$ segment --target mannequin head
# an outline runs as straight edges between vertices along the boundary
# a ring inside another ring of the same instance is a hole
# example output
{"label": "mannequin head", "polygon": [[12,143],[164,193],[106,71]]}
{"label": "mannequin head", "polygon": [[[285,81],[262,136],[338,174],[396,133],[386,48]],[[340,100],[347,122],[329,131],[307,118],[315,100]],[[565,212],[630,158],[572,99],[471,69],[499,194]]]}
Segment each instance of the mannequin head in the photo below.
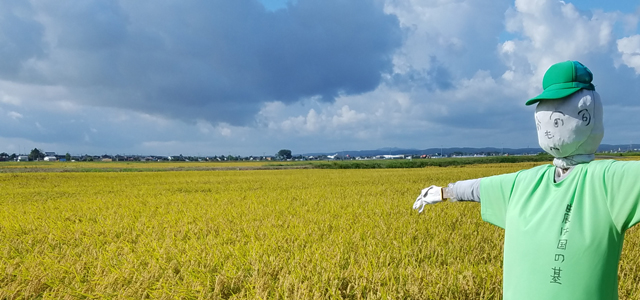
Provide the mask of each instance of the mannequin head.
{"label": "mannequin head", "polygon": [[558,158],[582,154],[591,154],[595,153],[604,135],[602,107],[599,94],[594,90],[582,89],[566,97],[559,99],[545,99],[539,100],[535,114],[535,119],[539,144],[545,151]]}

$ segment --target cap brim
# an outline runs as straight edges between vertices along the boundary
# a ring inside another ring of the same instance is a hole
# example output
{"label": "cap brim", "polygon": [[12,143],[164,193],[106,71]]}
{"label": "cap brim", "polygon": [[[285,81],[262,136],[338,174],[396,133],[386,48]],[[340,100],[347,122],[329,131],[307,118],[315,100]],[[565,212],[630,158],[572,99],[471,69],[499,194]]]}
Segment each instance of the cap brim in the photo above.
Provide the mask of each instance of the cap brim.
{"label": "cap brim", "polygon": [[549,90],[545,90],[544,92],[537,96],[529,100],[524,104],[528,105],[526,106],[534,104],[542,100],[547,99],[558,99],[566,97],[576,92],[582,88],[579,87],[575,87],[571,88],[561,89]]}

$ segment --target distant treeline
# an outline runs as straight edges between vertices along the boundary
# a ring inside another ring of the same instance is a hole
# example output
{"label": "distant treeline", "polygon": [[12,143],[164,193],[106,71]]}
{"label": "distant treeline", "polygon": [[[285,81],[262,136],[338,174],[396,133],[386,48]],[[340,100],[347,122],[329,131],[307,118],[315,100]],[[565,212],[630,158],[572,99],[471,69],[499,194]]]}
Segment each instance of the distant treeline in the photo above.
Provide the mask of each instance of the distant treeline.
{"label": "distant treeline", "polygon": [[596,153],[596,156],[618,156],[622,157],[633,156],[640,156],[640,152],[622,152],[612,153],[605,152],[601,153]]}
{"label": "distant treeline", "polygon": [[314,168],[327,169],[366,169],[389,168],[421,168],[429,166],[445,167],[475,164],[507,163],[530,162],[538,162],[553,161],[553,156],[545,154],[530,156],[501,156],[479,157],[457,158],[420,159],[409,160],[409,159],[386,160],[334,161],[319,162],[311,164]]}

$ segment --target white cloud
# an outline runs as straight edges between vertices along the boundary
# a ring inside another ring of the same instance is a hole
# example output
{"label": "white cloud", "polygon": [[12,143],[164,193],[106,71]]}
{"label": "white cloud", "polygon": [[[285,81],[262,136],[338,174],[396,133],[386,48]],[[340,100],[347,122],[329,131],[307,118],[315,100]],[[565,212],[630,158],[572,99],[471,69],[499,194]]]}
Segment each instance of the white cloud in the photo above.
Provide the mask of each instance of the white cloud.
{"label": "white cloud", "polygon": [[600,12],[594,12],[591,18],[580,13],[573,4],[550,0],[534,1],[516,0],[515,5],[517,11],[507,14],[507,30],[513,32],[521,32],[526,39],[530,48],[520,48],[519,51],[530,52],[532,59],[535,52],[542,54],[539,60],[557,61],[571,57],[579,56],[592,51],[605,50],[612,38],[612,30],[616,15]]}
{"label": "white cloud", "polygon": [[516,45],[514,41],[505,41],[501,46],[501,53],[506,54],[512,54],[514,53],[516,49]]}
{"label": "white cloud", "polygon": [[14,111],[11,111],[7,113],[7,116],[15,120],[17,120],[23,118],[23,115],[19,113]]}
{"label": "white cloud", "polygon": [[[31,145],[45,144],[48,150],[61,152],[173,154],[272,154],[287,147],[296,153],[389,147],[490,146],[535,146],[536,137],[531,120],[531,108],[522,105],[527,98],[540,92],[542,75],[551,64],[568,59],[582,61],[594,71],[596,85],[604,99],[639,98],[640,90],[632,87],[640,73],[640,38],[637,32],[638,15],[617,12],[589,11],[567,2],[551,0],[428,0],[386,0],[385,11],[397,17],[405,37],[403,46],[393,53],[393,67],[371,73],[383,81],[375,88],[356,88],[357,92],[308,97],[296,92],[297,82],[254,72],[228,73],[239,78],[264,75],[267,79],[277,78],[278,89],[302,96],[294,99],[285,97],[263,97],[260,90],[240,90],[223,84],[227,77],[210,71],[212,66],[200,63],[203,57],[215,60],[206,50],[215,39],[201,40],[200,27],[176,27],[196,31],[186,36],[163,31],[173,26],[171,13],[145,11],[145,5],[124,4],[123,11],[113,10],[114,3],[107,5],[106,14],[115,13],[108,21],[127,20],[112,28],[81,18],[112,38],[103,44],[86,30],[63,27],[71,24],[55,17],[68,12],[59,9],[49,15],[47,3],[38,3],[35,9],[41,13],[35,19],[44,24],[43,39],[50,48],[47,55],[21,61],[23,72],[15,76],[21,80],[0,79],[0,114],[1,140],[24,138]],[[211,95],[211,91],[197,89],[221,82],[220,89],[234,95],[249,92],[253,102],[235,101],[223,93],[208,106],[187,101],[192,96]],[[279,59],[268,58],[277,74],[302,66],[310,81],[299,82],[313,85],[317,66],[303,55],[295,59],[297,63],[284,67]],[[236,122],[233,111],[247,109],[246,104],[257,114]],[[152,24],[156,31],[146,29],[145,20],[157,22],[155,16],[166,16],[168,24]],[[253,60],[225,61],[216,62],[234,67],[240,61],[246,69],[252,69]],[[331,73],[323,79],[338,81],[332,86],[341,86],[339,74]],[[607,140],[616,137],[615,122],[610,122]],[[621,110],[612,109],[607,119],[614,120]],[[276,45],[268,50],[285,57]],[[206,115],[223,116],[220,124]],[[628,100],[629,112],[639,105]],[[168,99],[179,99],[178,104],[167,105]],[[62,32],[75,32],[79,35],[63,35]],[[137,97],[159,101],[138,101]],[[177,43],[175,38],[186,39],[184,43]],[[173,74],[185,80],[176,82]],[[616,63],[630,68],[615,68]],[[131,38],[122,41],[122,33]],[[184,53],[190,59],[179,60]]]}
{"label": "white cloud", "polygon": [[625,64],[631,68],[635,69],[636,74],[640,74],[640,35],[635,35],[633,36],[627,37],[617,40],[617,48],[621,55],[621,58],[624,64]]}
{"label": "white cloud", "polygon": [[222,136],[229,137],[231,136],[232,132],[230,128],[226,126],[222,126],[220,127],[219,128],[219,132]]}
{"label": "white cloud", "polygon": [[21,102],[19,98],[12,95],[9,95],[3,92],[2,93],[0,97],[0,103],[3,103],[12,105],[17,106],[21,104]]}
{"label": "white cloud", "polygon": [[[385,10],[398,16],[401,25],[408,34],[404,45],[394,56],[395,72],[405,73],[413,69],[420,70],[430,70],[440,64],[451,72],[454,77],[472,75],[475,71],[493,66],[498,59],[491,53],[495,48],[496,38],[503,29],[502,19],[509,2],[504,0],[488,1],[467,1],[463,0],[451,1],[425,1],[415,0],[397,1],[389,0],[386,5]],[[480,54],[484,59],[478,59]]]}
{"label": "white cloud", "polygon": [[543,73],[554,63],[567,60],[575,60],[584,61],[595,56],[606,56],[614,39],[613,28],[615,23],[620,17],[618,13],[608,13],[600,11],[593,11],[590,16],[580,11],[571,3],[552,0],[529,1],[525,0],[515,0],[515,7],[508,10],[505,15],[505,29],[519,37],[504,42],[499,46],[501,57],[511,72],[503,74],[505,79],[512,81],[526,82],[525,95],[532,96],[540,92]]}
{"label": "white cloud", "polygon": [[80,108],[81,106],[71,101],[67,101],[63,100],[55,103],[57,109],[70,113],[74,113],[79,112],[82,110]]}
{"label": "white cloud", "polygon": [[348,105],[344,105],[332,118],[332,126],[338,127],[353,124],[363,120],[366,118],[364,113],[359,113],[355,111],[350,109]]}
{"label": "white cloud", "polygon": [[314,109],[310,109],[308,113],[306,118],[306,122],[305,126],[308,131],[313,132],[317,130],[321,125],[320,122],[322,122],[322,119]]}
{"label": "white cloud", "polygon": [[215,129],[211,124],[205,120],[200,119],[196,121],[196,125],[200,132],[204,134],[207,134],[211,132]]}

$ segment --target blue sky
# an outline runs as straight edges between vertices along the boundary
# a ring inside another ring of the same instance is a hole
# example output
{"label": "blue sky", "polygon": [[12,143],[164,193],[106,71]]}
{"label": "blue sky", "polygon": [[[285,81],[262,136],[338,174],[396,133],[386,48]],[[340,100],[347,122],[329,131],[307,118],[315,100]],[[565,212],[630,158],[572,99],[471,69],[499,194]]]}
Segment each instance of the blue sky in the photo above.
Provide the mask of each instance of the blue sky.
{"label": "blue sky", "polygon": [[265,8],[271,11],[273,11],[281,9],[286,8],[289,1],[290,0],[262,0],[260,1],[264,6]]}
{"label": "blue sky", "polygon": [[190,0],[170,2],[140,1],[63,0],[54,2],[0,0],[0,138],[0,152],[20,153],[36,147],[46,151],[77,154],[248,155],[273,154],[284,147],[296,153],[370,149],[389,147],[419,148],[466,146],[531,147],[538,145],[533,118],[534,107],[526,107],[523,102],[541,92],[542,75],[552,63],[578,59],[593,71],[596,88],[604,102],[605,144],[640,144],[637,116],[640,112],[640,1],[462,0],[443,1],[393,0],[297,0],[292,2],[267,0],[203,1]]}
{"label": "blue sky", "polygon": [[[631,0],[627,1],[626,0],[620,1],[613,1],[591,0],[583,0],[579,1],[570,2],[582,9],[590,10],[594,10],[598,9],[606,11],[613,11],[617,10],[623,12],[633,12],[637,10],[640,5],[640,2]],[[267,5],[267,2],[273,2],[272,6],[273,5],[278,5],[279,3],[285,1],[265,1],[265,5]]]}

